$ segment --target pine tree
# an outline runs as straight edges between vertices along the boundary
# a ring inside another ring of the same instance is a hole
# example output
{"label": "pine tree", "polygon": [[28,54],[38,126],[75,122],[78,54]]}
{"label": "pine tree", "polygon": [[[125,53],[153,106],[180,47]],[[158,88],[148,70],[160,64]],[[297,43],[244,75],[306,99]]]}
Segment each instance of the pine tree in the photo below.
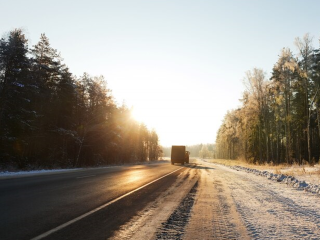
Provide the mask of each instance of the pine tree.
{"label": "pine tree", "polygon": [[35,88],[34,82],[30,75],[30,62],[27,56],[28,50],[27,40],[21,29],[15,29],[9,33],[8,38],[0,40],[0,137],[0,150],[1,154],[0,158],[8,162],[12,159],[11,164],[17,165],[20,167],[25,167],[28,163],[28,142],[29,138],[28,136],[34,129],[34,113],[32,106]]}
{"label": "pine tree", "polygon": [[[50,46],[49,40],[45,34],[41,34],[40,41],[31,49],[32,57],[32,70],[33,75],[36,80],[40,90],[37,99],[37,104],[35,107],[38,113],[38,131],[35,137],[37,141],[36,149],[38,158],[47,159],[46,165],[71,165],[70,158],[74,157],[74,151],[69,150],[77,139],[74,123],[75,119],[74,107],[75,103],[75,88],[74,81],[67,67],[62,63],[62,59],[59,53]],[[71,146],[69,146],[71,141]]]}

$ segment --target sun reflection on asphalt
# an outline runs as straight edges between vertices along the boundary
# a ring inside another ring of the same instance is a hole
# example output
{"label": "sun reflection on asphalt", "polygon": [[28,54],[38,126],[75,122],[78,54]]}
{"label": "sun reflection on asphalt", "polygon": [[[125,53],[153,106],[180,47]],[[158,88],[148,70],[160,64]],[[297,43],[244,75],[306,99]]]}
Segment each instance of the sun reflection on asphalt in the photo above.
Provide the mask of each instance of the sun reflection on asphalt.
{"label": "sun reflection on asphalt", "polygon": [[136,182],[142,179],[144,175],[142,171],[130,171],[130,172],[126,178],[126,182]]}

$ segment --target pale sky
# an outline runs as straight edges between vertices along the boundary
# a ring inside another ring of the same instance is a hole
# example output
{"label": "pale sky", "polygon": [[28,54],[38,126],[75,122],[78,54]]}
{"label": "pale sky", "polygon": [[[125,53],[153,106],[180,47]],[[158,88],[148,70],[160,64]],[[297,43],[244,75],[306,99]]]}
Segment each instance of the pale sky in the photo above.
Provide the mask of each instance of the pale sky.
{"label": "pale sky", "polygon": [[61,52],[64,62],[73,74],[79,76],[86,72],[92,75],[103,75],[118,104],[125,102],[128,107],[134,106],[136,118],[157,131],[162,145],[167,146],[180,144],[187,145],[202,143],[214,143],[217,131],[227,111],[238,107],[244,88],[242,81],[247,71],[255,67],[262,68],[269,76],[282,48],[289,47],[295,54],[294,39],[308,33],[314,37],[314,46],[319,48],[320,26],[320,1],[306,0],[225,0],[221,1],[209,0],[125,0],[102,1],[60,0],[50,1],[0,0],[0,35],[16,28],[24,28],[30,47],[38,42],[41,33],[45,33],[49,39],[52,47]]}

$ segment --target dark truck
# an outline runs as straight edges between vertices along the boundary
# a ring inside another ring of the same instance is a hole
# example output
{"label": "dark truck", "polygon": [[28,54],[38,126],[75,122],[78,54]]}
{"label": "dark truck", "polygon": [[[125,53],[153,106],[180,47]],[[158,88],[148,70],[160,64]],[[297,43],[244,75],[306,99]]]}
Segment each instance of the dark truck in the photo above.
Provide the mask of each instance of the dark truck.
{"label": "dark truck", "polygon": [[190,152],[188,151],[186,151],[186,147],[184,146],[172,146],[171,151],[171,164],[178,163],[184,164],[185,163],[189,163],[189,156]]}

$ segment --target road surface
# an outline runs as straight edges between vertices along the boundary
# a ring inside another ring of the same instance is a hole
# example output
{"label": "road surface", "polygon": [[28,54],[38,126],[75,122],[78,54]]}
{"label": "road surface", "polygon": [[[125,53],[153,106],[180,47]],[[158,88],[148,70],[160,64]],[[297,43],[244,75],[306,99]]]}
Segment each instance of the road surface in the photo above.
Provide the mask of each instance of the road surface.
{"label": "road surface", "polygon": [[283,184],[270,181],[263,177],[198,160],[184,166],[165,163],[87,170],[68,173],[0,180],[0,204],[1,208],[0,223],[0,239],[6,239],[195,239],[320,239],[320,211],[319,196],[289,187]]}
{"label": "road surface", "polygon": [[[173,166],[167,163],[139,165],[75,171],[63,173],[47,174],[39,176],[17,177],[4,179],[0,179],[0,204],[1,208],[0,221],[0,239],[30,239],[105,204],[164,175],[181,168],[181,166]],[[142,190],[136,196],[132,194],[121,202],[122,206],[118,202],[106,209],[113,213],[108,213],[108,219],[112,219],[112,226],[102,231],[103,236],[109,236],[114,226],[123,223],[129,215],[144,207],[144,202],[151,201],[156,197],[159,191],[163,191],[174,182],[175,177],[180,173],[178,171]],[[78,229],[73,234],[82,233]],[[86,225],[85,233],[90,232]],[[149,194],[142,197],[139,194]],[[94,225],[94,232],[98,231]],[[133,202],[138,200],[139,205]],[[123,216],[119,213],[124,212]]]}

